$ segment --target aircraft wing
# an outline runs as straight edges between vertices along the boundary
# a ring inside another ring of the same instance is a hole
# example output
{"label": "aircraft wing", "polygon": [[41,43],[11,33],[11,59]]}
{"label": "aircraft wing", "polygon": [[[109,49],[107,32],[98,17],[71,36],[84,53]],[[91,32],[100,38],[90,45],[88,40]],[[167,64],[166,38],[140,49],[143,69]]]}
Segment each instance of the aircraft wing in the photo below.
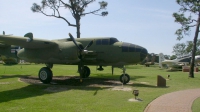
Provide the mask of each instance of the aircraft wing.
{"label": "aircraft wing", "polygon": [[0,35],[0,43],[8,44],[11,45],[15,45],[25,48],[35,49],[42,48],[46,48],[50,47],[57,46],[57,43],[55,42],[49,41],[51,40],[47,40],[32,38],[34,39],[30,41],[29,39],[31,38],[26,37],[10,36],[4,35]]}

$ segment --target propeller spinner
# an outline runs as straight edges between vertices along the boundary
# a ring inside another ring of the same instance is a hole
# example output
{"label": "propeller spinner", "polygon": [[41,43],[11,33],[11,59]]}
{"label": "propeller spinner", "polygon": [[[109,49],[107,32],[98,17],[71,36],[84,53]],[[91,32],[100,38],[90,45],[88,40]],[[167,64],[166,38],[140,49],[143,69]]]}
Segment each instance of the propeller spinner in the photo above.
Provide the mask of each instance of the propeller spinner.
{"label": "propeller spinner", "polygon": [[73,36],[69,33],[70,38],[79,50],[80,52],[80,56],[82,59],[82,55],[89,53],[88,52],[87,48],[89,48],[93,43],[93,41],[92,41],[86,46],[85,47],[85,48],[79,46],[76,42]]}

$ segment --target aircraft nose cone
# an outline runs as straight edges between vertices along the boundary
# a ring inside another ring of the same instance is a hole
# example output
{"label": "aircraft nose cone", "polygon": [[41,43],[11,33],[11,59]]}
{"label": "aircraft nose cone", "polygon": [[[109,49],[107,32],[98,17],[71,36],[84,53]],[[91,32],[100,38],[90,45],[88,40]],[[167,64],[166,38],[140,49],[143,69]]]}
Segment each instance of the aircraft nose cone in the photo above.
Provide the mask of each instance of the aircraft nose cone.
{"label": "aircraft nose cone", "polygon": [[146,57],[148,53],[147,49],[142,47],[141,48],[140,57],[140,61],[143,61]]}
{"label": "aircraft nose cone", "polygon": [[[148,53],[147,49],[138,45],[124,42],[122,45],[122,52],[132,52],[138,54],[136,55],[138,56],[134,55],[134,59],[138,61],[136,62],[142,62],[146,57]],[[139,53],[139,57],[138,55]]]}

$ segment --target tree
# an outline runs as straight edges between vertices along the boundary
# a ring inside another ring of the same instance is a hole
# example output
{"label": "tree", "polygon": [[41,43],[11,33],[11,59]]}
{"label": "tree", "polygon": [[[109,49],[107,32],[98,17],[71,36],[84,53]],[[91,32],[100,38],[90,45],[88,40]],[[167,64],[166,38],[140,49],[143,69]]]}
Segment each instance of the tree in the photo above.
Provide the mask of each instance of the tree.
{"label": "tree", "polygon": [[[191,41],[187,41],[187,43],[186,47],[187,45],[186,49],[185,49],[188,54],[192,54],[193,42]],[[200,39],[198,39],[196,45],[196,51],[195,55],[200,55]]]}
{"label": "tree", "polygon": [[[185,55],[191,55],[192,53],[193,46],[193,42],[192,41],[188,41],[185,43],[177,43],[173,48],[173,53],[179,57],[181,57]],[[198,39],[196,45],[196,51],[195,55],[200,55],[200,39]]]}
{"label": "tree", "polygon": [[177,58],[177,56],[176,55],[172,55],[170,58],[170,60],[173,60]]}
{"label": "tree", "polygon": [[[177,4],[178,4],[182,7],[179,9],[179,13],[173,13],[173,17],[175,18],[175,22],[181,24],[181,28],[177,30],[175,34],[179,37],[176,38],[179,40],[183,38],[183,35],[189,35],[191,30],[191,28],[195,27],[196,28],[195,33],[193,40],[192,55],[192,57],[190,67],[189,77],[194,78],[194,62],[196,50],[196,45],[199,32],[200,20],[200,1],[198,0],[176,0]],[[197,17],[195,20],[194,17]],[[190,16],[187,16],[188,15]]]}
{"label": "tree", "polygon": [[187,54],[185,48],[186,50],[186,44],[184,43],[177,43],[173,48],[173,53],[177,56],[179,57],[183,56]]}
{"label": "tree", "polygon": [[[41,3],[41,5],[39,5],[35,3],[33,3],[33,7],[32,5],[31,9],[34,13],[35,12],[41,13],[45,15],[46,16],[58,18],[62,19],[70,26],[76,27],[77,33],[77,38],[80,38],[80,23],[81,17],[86,16],[84,15],[92,14],[101,16],[105,16],[109,13],[106,11],[99,13],[99,11],[104,10],[105,10],[108,4],[107,2],[103,1],[99,2],[100,7],[99,8],[99,9],[88,12],[85,12],[86,7],[90,4],[96,0],[69,0],[68,3],[63,1],[64,0],[42,0]],[[75,20],[75,24],[71,24],[64,16],[61,16],[60,11],[61,8],[68,9],[71,13],[72,15]],[[48,8],[53,11],[52,12],[51,14],[46,13],[44,10]]]}

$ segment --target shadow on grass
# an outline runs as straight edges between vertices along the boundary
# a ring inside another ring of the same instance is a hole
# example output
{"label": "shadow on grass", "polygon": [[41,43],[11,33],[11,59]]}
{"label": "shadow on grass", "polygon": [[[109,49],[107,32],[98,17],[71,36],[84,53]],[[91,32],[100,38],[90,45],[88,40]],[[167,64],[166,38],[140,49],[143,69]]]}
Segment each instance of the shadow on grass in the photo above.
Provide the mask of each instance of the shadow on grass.
{"label": "shadow on grass", "polygon": [[134,87],[142,87],[155,88],[169,88],[169,86],[163,87],[159,87],[155,85],[144,84],[140,83],[135,83],[131,85]]}
{"label": "shadow on grass", "polygon": [[137,87],[146,87],[153,88],[157,88],[157,86],[145,84],[138,83],[134,83],[133,85],[132,83],[132,86]]}
{"label": "shadow on grass", "polygon": [[5,66],[13,66],[18,65],[16,66],[21,65],[31,65],[31,63],[18,63],[16,64],[2,64]]}
{"label": "shadow on grass", "polygon": [[166,72],[182,72],[182,70],[166,70]]}
{"label": "shadow on grass", "polygon": [[[119,79],[121,75],[122,74],[118,75],[113,74],[115,75],[109,74],[93,74],[94,76],[98,78],[103,78],[101,77],[111,79],[119,80]],[[146,78],[146,76],[142,76],[135,74],[132,76],[130,76],[131,81],[132,80],[136,80],[142,78]]]}
{"label": "shadow on grass", "polygon": [[0,92],[0,98],[1,96],[0,101],[0,103],[6,102],[10,101],[15,100],[23,99],[31,97],[40,96],[45,94],[49,94],[47,92],[43,92],[39,89],[43,88],[41,86],[39,87],[36,85],[29,85],[25,87],[24,87],[11,90],[5,91]]}
{"label": "shadow on grass", "polygon": [[[80,82],[80,80],[79,76],[54,76],[50,84],[50,85],[58,85],[75,86],[82,86],[80,87],[89,86],[93,86],[91,87],[100,86],[114,86],[119,85],[121,84],[119,80],[117,80],[109,78],[103,78],[95,77],[85,78],[81,79],[84,81]],[[40,84],[44,85],[46,84],[41,83],[41,82],[38,77],[34,76],[23,76],[25,77],[21,77],[20,80],[27,83],[34,84]],[[48,84],[45,85],[49,85],[49,84]]]}
{"label": "shadow on grass", "polygon": [[[4,91],[0,92],[0,103],[23,99],[39,96],[47,95],[48,94],[52,94],[65,91],[73,90],[77,90],[92,91],[94,92],[93,96],[97,95],[99,90],[108,89],[111,87],[96,87],[95,85],[93,86],[86,86],[90,83],[80,83],[80,81],[76,79],[74,80],[71,79],[59,80],[59,76],[52,80],[53,84],[46,84],[38,83],[39,79],[35,77],[24,76],[22,77],[24,78],[26,77],[26,81],[28,80],[32,80],[32,82],[28,85],[24,87],[19,88],[11,90]],[[71,86],[67,86],[67,84],[71,84]],[[24,79],[22,80],[25,81]],[[89,82],[91,83],[90,80]],[[32,84],[35,83],[37,84]],[[16,74],[15,76],[17,76]],[[56,83],[58,84],[55,84]]]}
{"label": "shadow on grass", "polygon": [[[0,79],[4,79],[13,78],[22,77],[22,75],[0,75]],[[27,77],[31,75],[23,75],[23,77]]]}
{"label": "shadow on grass", "polygon": [[134,76],[130,78],[132,79],[130,80],[135,80],[143,78],[146,78],[146,76]]}
{"label": "shadow on grass", "polygon": [[[41,83],[37,76],[33,76],[23,75],[25,76],[17,75],[3,75],[5,76],[1,76],[0,78],[11,78],[22,77],[19,79],[23,82],[31,84],[24,87],[23,87],[11,90],[4,91],[0,92],[0,103],[23,99],[39,96],[45,95],[48,94],[52,94],[60,92],[72,90],[76,90],[93,91],[93,96],[97,95],[100,90],[108,89],[112,88],[116,86],[121,86],[121,82],[118,79],[119,76],[114,76],[114,78],[108,78],[110,77],[102,78],[98,77],[100,76],[83,79],[83,82],[80,82],[80,80],[79,76],[54,76],[51,84],[45,84]],[[127,84],[130,86],[145,87],[156,88],[158,87],[150,85],[137,83],[135,84]],[[134,80],[140,78],[144,78],[144,76],[136,76],[135,75]]]}
{"label": "shadow on grass", "polygon": [[5,66],[13,66],[18,64],[2,64]]}

